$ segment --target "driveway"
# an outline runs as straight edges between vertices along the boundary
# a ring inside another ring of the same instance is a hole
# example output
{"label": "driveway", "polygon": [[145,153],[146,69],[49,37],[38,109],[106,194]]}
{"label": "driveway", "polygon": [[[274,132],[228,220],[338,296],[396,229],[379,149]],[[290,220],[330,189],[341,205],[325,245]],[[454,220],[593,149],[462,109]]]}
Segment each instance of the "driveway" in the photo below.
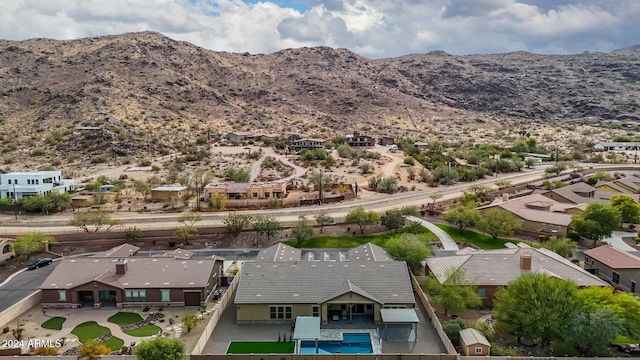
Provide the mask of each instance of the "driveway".
{"label": "driveway", "polygon": [[16,274],[9,280],[0,285],[0,312],[5,310],[11,306],[39,289],[39,287],[42,283],[59,263],[58,261],[54,261],[51,265],[39,268],[39,269],[24,271]]}
{"label": "driveway", "polygon": [[635,254],[638,250],[634,248],[625,243],[622,238],[625,237],[637,237],[639,232],[632,232],[614,231],[611,237],[602,240],[606,242],[616,249],[628,252],[632,252]]}
{"label": "driveway", "polygon": [[422,219],[412,216],[406,216],[406,219],[417,222],[424,226],[436,235],[439,239],[443,246],[443,250],[455,251],[459,250],[459,249],[455,240],[445,232],[432,223]]}

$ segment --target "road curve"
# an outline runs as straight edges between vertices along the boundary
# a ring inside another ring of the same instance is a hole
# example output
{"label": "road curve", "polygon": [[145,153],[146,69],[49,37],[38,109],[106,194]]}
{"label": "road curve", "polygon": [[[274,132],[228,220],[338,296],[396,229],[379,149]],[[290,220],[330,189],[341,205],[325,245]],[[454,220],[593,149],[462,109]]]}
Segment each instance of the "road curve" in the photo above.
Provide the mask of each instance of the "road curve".
{"label": "road curve", "polygon": [[438,227],[434,224],[423,219],[418,218],[413,216],[406,216],[406,219],[413,222],[417,222],[424,226],[436,235],[439,239],[443,246],[443,250],[456,251],[460,249],[457,244],[453,238],[444,231]]}

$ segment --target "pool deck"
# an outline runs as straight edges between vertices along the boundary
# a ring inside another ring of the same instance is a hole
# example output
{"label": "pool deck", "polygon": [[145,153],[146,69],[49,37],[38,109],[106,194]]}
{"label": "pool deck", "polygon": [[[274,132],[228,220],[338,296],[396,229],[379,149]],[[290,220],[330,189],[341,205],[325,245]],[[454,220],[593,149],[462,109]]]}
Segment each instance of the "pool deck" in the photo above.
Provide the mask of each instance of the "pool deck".
{"label": "pool deck", "polygon": [[[225,354],[230,341],[277,341],[279,336],[285,333],[290,334],[292,324],[236,324],[236,308],[234,304],[230,304],[228,308],[222,315],[210,339],[202,353],[207,354]],[[401,332],[409,341],[389,341],[383,340],[382,353],[431,354],[447,353],[430,322],[427,313],[416,297],[416,310],[419,320],[416,342],[414,331]],[[331,339],[335,338],[342,340],[342,332],[366,332],[381,333],[385,325],[376,325],[368,317],[354,317],[351,324],[346,320],[331,321],[327,324],[321,325],[321,336],[325,331]],[[380,347],[374,346],[374,350]]]}

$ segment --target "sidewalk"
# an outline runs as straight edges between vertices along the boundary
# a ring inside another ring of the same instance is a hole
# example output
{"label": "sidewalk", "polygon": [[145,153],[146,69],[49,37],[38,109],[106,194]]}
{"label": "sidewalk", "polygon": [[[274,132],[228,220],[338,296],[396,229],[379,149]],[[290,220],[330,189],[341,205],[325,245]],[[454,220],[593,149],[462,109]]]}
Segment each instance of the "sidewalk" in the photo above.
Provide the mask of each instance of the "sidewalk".
{"label": "sidewalk", "polygon": [[443,246],[443,250],[455,251],[459,250],[459,249],[455,240],[445,232],[432,223],[422,219],[412,216],[406,216],[406,219],[410,221],[414,221],[419,223],[424,226],[436,235],[439,239]]}

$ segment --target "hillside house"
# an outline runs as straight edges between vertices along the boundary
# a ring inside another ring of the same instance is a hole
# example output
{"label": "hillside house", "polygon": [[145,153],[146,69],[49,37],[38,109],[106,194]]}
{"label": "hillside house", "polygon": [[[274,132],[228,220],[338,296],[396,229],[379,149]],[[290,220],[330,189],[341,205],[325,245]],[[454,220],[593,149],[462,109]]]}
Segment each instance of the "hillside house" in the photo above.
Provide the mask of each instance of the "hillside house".
{"label": "hillside house", "polygon": [[352,134],[346,135],[345,137],[347,145],[351,146],[352,147],[371,147],[375,145],[375,139],[369,136],[363,135],[356,132]]}
{"label": "hillside house", "polygon": [[592,149],[599,151],[637,151],[640,146],[640,142],[602,142],[594,145]]}
{"label": "hillside house", "polygon": [[151,189],[151,200],[159,201],[166,200],[177,200],[182,198],[188,194],[188,189],[186,186],[178,185],[167,185],[156,187]]}
{"label": "hillside house", "polygon": [[312,150],[317,149],[323,149],[325,142],[325,140],[317,138],[303,138],[301,139],[293,140],[289,148],[295,151],[300,151],[306,149]]}
{"label": "hillside house", "polygon": [[394,145],[395,143],[395,138],[386,136],[383,136],[378,139],[378,144],[384,146]]}
{"label": "hillside house", "polygon": [[56,193],[61,194],[74,190],[74,179],[63,179],[60,171],[52,170],[54,171],[20,172],[13,172],[4,174],[0,174],[0,198],[9,198],[17,200],[30,196],[43,195],[50,193]]}
{"label": "hillside house", "polygon": [[206,198],[210,198],[212,193],[220,193],[225,194],[226,198],[230,200],[241,200],[245,199],[258,200],[264,200],[285,198],[287,194],[286,182],[245,183],[226,182],[224,183],[212,183],[205,186],[204,193]]}

